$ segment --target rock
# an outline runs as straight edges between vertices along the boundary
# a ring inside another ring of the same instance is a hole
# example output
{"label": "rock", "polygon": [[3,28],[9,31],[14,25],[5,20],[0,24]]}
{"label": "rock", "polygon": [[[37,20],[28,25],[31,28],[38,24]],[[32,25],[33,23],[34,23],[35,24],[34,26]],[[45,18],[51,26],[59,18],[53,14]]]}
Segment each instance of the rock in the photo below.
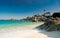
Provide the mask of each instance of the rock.
{"label": "rock", "polygon": [[44,24],[37,27],[36,28],[40,30],[41,29],[43,29],[47,31],[60,31],[60,24],[57,24],[51,21],[46,21]]}

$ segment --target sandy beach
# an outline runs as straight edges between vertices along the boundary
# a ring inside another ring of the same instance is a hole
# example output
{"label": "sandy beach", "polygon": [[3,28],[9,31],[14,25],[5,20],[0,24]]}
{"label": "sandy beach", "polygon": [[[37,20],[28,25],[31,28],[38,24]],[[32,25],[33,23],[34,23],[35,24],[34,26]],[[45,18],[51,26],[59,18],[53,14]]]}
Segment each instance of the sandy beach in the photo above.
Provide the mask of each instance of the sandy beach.
{"label": "sandy beach", "polygon": [[38,31],[34,30],[27,29],[23,30],[19,29],[13,29],[11,30],[12,29],[8,30],[0,31],[0,38],[47,38],[47,35],[41,34],[43,33],[38,33]]}
{"label": "sandy beach", "polygon": [[40,33],[36,30],[32,29],[35,27],[39,25],[41,24],[39,24],[37,25],[24,28],[17,28],[5,29],[0,30],[0,38],[48,38],[47,35],[45,35],[41,33]]}

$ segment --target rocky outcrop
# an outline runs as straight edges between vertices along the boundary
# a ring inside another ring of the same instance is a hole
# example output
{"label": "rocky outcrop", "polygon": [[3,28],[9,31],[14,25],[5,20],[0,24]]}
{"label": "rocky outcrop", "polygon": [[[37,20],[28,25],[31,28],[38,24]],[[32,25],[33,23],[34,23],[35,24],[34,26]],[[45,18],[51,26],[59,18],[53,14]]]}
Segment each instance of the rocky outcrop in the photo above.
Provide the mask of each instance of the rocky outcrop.
{"label": "rocky outcrop", "polygon": [[54,20],[48,20],[50,21],[46,21],[44,24],[37,27],[36,28],[40,30],[41,29],[43,29],[47,31],[60,31],[60,21]]}

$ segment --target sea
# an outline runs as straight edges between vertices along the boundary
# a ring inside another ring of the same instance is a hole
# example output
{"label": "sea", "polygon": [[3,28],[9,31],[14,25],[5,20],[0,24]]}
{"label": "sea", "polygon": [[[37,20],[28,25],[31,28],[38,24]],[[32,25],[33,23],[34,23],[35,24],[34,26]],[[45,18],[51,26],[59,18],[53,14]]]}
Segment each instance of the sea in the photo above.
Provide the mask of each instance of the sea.
{"label": "sea", "polygon": [[25,21],[13,20],[0,20],[0,29],[5,28],[9,28],[14,27],[19,28],[17,27],[21,28],[22,27],[23,28],[32,26],[37,25],[43,24],[41,23],[43,22],[40,22],[36,23],[38,22],[33,22]]}

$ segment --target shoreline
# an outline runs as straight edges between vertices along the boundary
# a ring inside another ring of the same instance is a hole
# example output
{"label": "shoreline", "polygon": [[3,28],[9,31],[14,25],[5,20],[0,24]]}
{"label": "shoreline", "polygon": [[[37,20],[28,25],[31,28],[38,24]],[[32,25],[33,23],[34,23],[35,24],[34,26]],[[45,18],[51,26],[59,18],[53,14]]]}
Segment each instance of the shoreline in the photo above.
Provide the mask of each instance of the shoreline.
{"label": "shoreline", "polygon": [[13,28],[13,27],[10,29],[4,29],[0,30],[0,38],[48,38],[48,36],[38,32],[37,30],[33,29],[34,27],[39,25],[38,23],[38,25],[27,27],[29,28]]}
{"label": "shoreline", "polygon": [[[3,30],[5,31],[0,31],[0,38],[43,38],[47,38],[47,35],[45,35],[41,33],[40,34],[37,30],[29,29],[25,29],[13,28],[15,29]],[[42,37],[42,36],[43,36],[44,37]]]}
{"label": "shoreline", "polygon": [[[39,32],[37,29],[34,29],[36,27],[44,23],[44,22],[36,23],[36,24],[30,25],[26,27],[25,25],[24,27],[16,27],[16,26],[15,27],[11,27],[9,28],[9,27],[8,28],[3,28],[3,29],[2,28],[0,29],[0,38],[7,38],[8,37],[8,38],[17,38],[18,37],[18,38],[25,38],[25,35],[26,35],[26,38],[29,38],[29,37],[32,38],[33,37],[33,38],[37,38],[38,37],[38,38],[43,36],[43,38],[46,37],[46,38],[59,38],[60,36],[59,35],[60,35],[60,32],[44,32],[44,31],[42,32],[42,31]],[[7,36],[5,37],[5,36]],[[17,36],[15,37],[15,36]],[[2,30],[1,29],[2,29]],[[27,34],[27,35],[26,34]],[[23,35],[24,35],[24,36]],[[3,36],[4,36],[4,37]],[[8,36],[9,36],[9,37]],[[10,37],[11,36],[11,37]],[[21,37],[22,36],[22,37]]]}

